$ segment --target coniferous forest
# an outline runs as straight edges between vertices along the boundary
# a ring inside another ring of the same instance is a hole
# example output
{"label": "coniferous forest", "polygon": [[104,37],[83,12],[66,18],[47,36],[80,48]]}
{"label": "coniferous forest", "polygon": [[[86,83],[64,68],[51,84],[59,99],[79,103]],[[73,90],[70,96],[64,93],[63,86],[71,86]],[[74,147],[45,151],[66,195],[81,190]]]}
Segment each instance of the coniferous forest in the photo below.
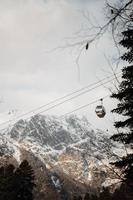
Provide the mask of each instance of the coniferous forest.
{"label": "coniferous forest", "polygon": [[19,166],[20,167],[15,168],[15,166],[11,164],[4,166],[0,168],[0,199],[3,200],[10,200],[8,199],[15,200],[19,199],[22,200],[32,200],[33,198],[33,187],[35,186],[34,181],[34,173],[31,166],[29,164],[25,159]]}

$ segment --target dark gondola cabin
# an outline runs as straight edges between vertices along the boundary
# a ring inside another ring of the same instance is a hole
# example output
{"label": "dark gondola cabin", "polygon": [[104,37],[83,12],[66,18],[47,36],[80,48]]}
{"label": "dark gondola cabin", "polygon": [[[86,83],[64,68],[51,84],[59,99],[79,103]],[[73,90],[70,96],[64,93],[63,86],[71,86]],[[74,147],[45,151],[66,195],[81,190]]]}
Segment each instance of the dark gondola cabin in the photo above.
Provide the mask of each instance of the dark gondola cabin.
{"label": "dark gondola cabin", "polygon": [[103,105],[102,106],[102,102],[103,100],[101,98],[101,105],[98,105],[95,110],[96,115],[100,118],[102,118],[106,115],[106,111]]}

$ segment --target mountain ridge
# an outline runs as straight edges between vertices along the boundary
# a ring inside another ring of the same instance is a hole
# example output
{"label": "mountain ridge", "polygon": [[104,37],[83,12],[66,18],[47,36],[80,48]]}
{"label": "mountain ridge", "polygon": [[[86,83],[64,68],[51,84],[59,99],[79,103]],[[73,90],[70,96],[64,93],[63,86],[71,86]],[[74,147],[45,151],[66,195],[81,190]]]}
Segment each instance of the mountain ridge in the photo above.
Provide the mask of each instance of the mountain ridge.
{"label": "mountain ridge", "polygon": [[109,138],[108,134],[99,130],[94,130],[88,120],[84,117],[80,118],[74,115],[69,116],[63,119],[53,116],[34,115],[31,119],[27,121],[22,119],[15,123],[12,129],[4,132],[0,139],[1,148],[1,155],[5,156],[6,154],[8,157],[13,156],[19,163],[21,159],[21,150],[24,149],[28,152],[33,153],[36,157],[50,169],[55,170],[60,171],[76,181],[83,183],[90,184],[97,180],[101,179],[98,184],[101,185],[105,182],[108,176],[107,173],[110,173],[107,166],[109,165],[108,158],[112,159],[116,156],[113,149],[117,149],[117,145],[113,143]]}

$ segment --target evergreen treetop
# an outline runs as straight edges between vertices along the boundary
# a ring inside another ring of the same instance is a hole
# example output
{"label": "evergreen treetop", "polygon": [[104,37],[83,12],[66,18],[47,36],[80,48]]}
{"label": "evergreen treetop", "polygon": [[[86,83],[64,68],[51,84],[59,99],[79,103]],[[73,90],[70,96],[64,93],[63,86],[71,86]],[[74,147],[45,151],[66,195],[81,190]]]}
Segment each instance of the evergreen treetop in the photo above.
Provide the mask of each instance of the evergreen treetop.
{"label": "evergreen treetop", "polygon": [[[122,33],[123,37],[124,38],[120,41],[120,45],[121,45],[127,49],[125,53],[122,55],[121,59],[128,62],[128,66],[124,67],[122,70],[122,79],[123,79],[119,86],[119,88],[117,92],[112,94],[112,98],[115,98],[119,100],[119,102],[117,106],[118,107],[114,109],[111,111],[119,114],[123,116],[124,120],[120,120],[116,122],[115,122],[114,126],[118,129],[121,128],[118,134],[113,135],[111,138],[115,141],[121,142],[125,144],[129,144],[129,147],[133,142],[133,31],[132,29],[128,29]],[[123,169],[124,177],[125,182],[131,183],[132,182],[133,184],[133,154],[131,153],[127,153],[127,155],[122,157],[121,159],[114,163],[117,167],[119,167]]]}

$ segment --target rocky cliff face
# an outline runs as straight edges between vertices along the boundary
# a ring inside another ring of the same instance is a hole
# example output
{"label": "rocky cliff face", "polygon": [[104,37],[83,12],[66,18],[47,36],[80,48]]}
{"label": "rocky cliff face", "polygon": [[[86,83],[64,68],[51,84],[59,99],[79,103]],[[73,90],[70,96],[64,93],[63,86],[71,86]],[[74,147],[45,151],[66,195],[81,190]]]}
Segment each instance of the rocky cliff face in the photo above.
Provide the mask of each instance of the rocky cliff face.
{"label": "rocky cliff face", "polygon": [[[12,129],[1,133],[0,142],[0,156],[15,157],[18,162],[23,159],[21,149],[25,149],[26,151],[30,152],[42,162],[46,165],[49,170],[53,173],[64,174],[77,182],[83,183],[93,187],[94,184],[98,188],[104,183],[110,173],[111,173],[108,168],[108,158],[115,158],[115,152],[118,148],[112,143],[107,134],[99,130],[94,130],[88,121],[85,117],[79,118],[75,116],[70,116],[66,118],[62,119],[54,116],[48,116],[36,115],[28,121],[20,120],[14,125]],[[97,185],[93,183],[97,181]]]}

